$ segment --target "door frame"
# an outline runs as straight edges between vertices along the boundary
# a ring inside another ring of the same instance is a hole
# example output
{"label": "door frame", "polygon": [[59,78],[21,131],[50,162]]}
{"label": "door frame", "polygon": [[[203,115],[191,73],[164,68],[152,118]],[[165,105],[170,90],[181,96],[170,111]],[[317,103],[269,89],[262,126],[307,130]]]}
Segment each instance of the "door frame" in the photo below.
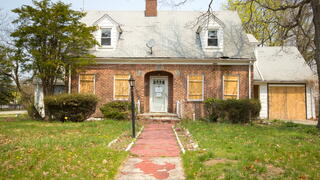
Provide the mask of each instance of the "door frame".
{"label": "door frame", "polygon": [[[149,85],[149,112],[160,113],[168,113],[168,107],[169,85],[169,80],[168,76],[150,76]],[[152,80],[155,79],[164,79],[166,83],[165,83],[166,85],[167,95],[165,99],[165,111],[161,112],[158,112],[152,111],[152,104],[153,90],[152,92],[153,88],[153,85]]]}

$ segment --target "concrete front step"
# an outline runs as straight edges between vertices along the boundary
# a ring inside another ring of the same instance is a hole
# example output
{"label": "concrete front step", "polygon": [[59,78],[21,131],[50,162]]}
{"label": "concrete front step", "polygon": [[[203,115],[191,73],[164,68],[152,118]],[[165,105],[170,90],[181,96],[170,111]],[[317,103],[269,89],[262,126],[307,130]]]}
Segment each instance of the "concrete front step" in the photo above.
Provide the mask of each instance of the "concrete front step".
{"label": "concrete front step", "polygon": [[172,123],[179,122],[180,120],[180,118],[178,118],[177,114],[167,113],[145,113],[143,114],[139,114],[138,117],[140,120],[154,122],[168,122]]}

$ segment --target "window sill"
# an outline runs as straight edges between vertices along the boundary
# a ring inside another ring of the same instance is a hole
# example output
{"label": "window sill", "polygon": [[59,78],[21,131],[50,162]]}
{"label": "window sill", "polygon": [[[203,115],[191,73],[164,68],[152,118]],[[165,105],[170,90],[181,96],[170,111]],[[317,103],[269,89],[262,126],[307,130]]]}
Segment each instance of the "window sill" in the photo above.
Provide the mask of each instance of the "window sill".
{"label": "window sill", "polygon": [[114,47],[112,46],[102,46],[98,47],[98,49],[114,49]]}
{"label": "window sill", "polygon": [[216,46],[211,46],[213,47],[209,46],[204,49],[209,50],[222,50],[222,47]]}
{"label": "window sill", "polygon": [[189,100],[188,98],[187,102],[203,102],[204,100],[203,99],[199,100]]}
{"label": "window sill", "polygon": [[113,101],[129,101],[129,99],[115,99],[114,97]]}

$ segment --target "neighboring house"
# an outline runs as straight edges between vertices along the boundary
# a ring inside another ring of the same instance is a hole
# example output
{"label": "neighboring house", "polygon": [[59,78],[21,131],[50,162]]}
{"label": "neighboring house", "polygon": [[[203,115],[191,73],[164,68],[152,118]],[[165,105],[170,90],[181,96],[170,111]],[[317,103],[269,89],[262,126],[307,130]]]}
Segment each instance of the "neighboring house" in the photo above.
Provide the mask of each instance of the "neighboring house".
{"label": "neighboring house", "polygon": [[314,87],[316,78],[310,67],[306,63],[304,59],[296,47],[288,46],[282,47],[256,47],[255,52],[256,61],[254,64],[254,97],[260,99],[262,107],[260,114],[261,118],[293,120],[297,119],[298,120],[315,119],[316,117]]}
{"label": "neighboring house", "polygon": [[[38,111],[41,116],[43,117],[45,116],[44,103],[44,97],[42,84],[40,80],[41,79],[35,79],[33,82],[34,87],[35,85],[34,92],[34,103],[35,107]],[[65,84],[63,80],[57,80],[57,81],[54,87],[54,94],[60,94],[65,92]]]}
{"label": "neighboring house", "polygon": [[225,99],[233,98],[238,99],[251,97],[251,89],[253,78],[253,68],[254,56],[252,48],[247,36],[242,28],[241,21],[237,13],[232,11],[219,11],[201,21],[202,12],[196,11],[157,11],[157,2],[153,0],[146,0],[146,11],[88,11],[86,16],[82,21],[89,26],[95,25],[99,28],[94,35],[100,44],[91,50],[92,54],[96,56],[96,64],[85,67],[84,72],[72,77],[72,84],[71,91],[75,93],[94,93],[101,99],[94,117],[101,117],[100,106],[105,103],[116,100],[129,100],[129,87],[128,80],[131,75],[136,80],[135,87],[135,96],[140,113],[172,113],[180,117],[195,118],[203,117],[205,113],[203,101],[210,97]]}

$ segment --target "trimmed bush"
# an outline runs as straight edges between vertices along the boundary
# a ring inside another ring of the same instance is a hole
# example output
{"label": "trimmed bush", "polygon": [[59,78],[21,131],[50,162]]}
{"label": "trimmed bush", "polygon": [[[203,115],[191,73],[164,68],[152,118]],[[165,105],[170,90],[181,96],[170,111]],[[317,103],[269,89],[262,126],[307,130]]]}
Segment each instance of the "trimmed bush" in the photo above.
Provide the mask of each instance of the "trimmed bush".
{"label": "trimmed bush", "polygon": [[221,105],[223,100],[220,99],[208,98],[209,99],[205,100],[205,108],[207,111],[208,115],[207,119],[211,122],[217,122],[219,117],[221,116],[220,112],[221,112],[220,108],[222,107]]}
{"label": "trimmed bush", "polygon": [[97,97],[93,95],[89,94],[59,94],[61,95],[56,95],[44,98],[46,112],[48,112],[50,120],[55,120],[65,122],[63,121],[81,122],[86,120],[87,119],[95,112],[98,101]]}
{"label": "trimmed bush", "polygon": [[205,101],[205,105],[208,115],[208,120],[212,122],[223,121],[234,123],[247,123],[251,121],[251,119],[256,119],[259,115],[259,114],[261,107],[260,103],[258,100],[250,99],[242,99],[238,100],[234,99],[224,100],[210,98]]}
{"label": "trimmed bush", "polygon": [[107,103],[100,107],[100,109],[105,118],[117,120],[128,120],[130,117],[130,110],[131,106],[129,102],[125,101],[114,101]]}

